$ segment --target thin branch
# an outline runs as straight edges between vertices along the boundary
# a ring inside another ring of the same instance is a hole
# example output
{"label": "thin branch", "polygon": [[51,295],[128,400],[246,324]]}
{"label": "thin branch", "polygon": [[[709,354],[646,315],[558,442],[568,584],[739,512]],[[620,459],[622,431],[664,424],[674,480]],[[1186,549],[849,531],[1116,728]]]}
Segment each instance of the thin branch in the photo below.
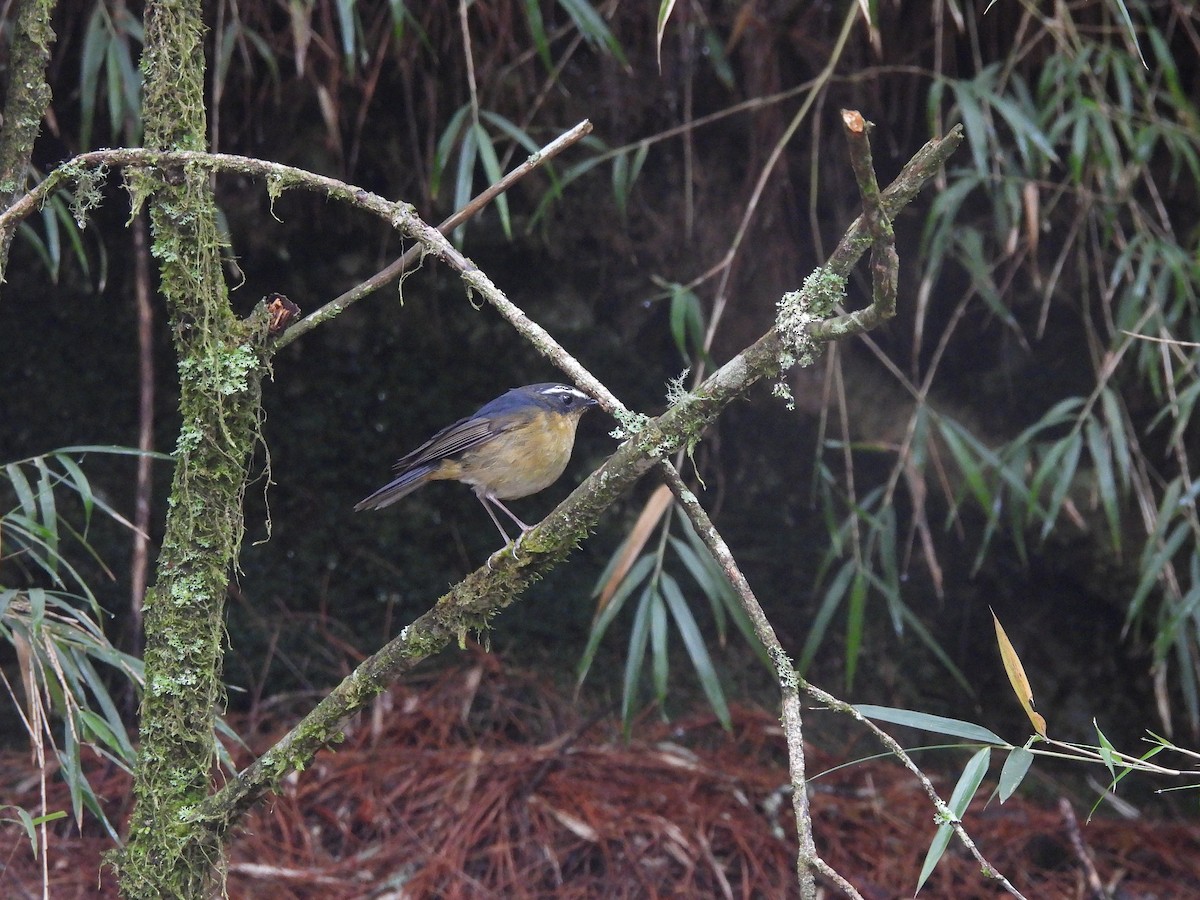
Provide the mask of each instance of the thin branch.
{"label": "thin branch", "polygon": [[817,895],[812,870],[820,871],[850,897],[861,900],[861,896],[848,881],[820,858],[815,848],[806,784],[799,679],[793,664],[781,645],[773,628],[732,554],[695,495],[683,482],[678,471],[670,462],[664,461],[660,466],[666,482],[693,524],[698,535],[735,590],[757,636],[771,658],[782,693],[782,720],[788,752],[789,775],[793,791],[793,810],[797,822],[799,845],[797,868],[802,897],[811,900]]}
{"label": "thin branch", "polygon": [[[490,186],[437,226],[443,234],[448,234],[464,222],[473,217],[494,199],[538,167],[548,162],[591,132],[593,127],[589,120],[584,120],[532,155],[502,178]],[[296,324],[279,339],[277,346],[282,347],[300,337],[318,325],[333,318],[353,303],[381,288],[400,276],[425,251],[421,245],[414,245],[387,267],[316,310]]]}
{"label": "thin branch", "polygon": [[980,865],[982,875],[994,880],[1013,896],[1024,899],[1023,895],[999,872],[985,859],[958,819],[939,795],[929,779],[894,738],[861,713],[852,705],[839,699],[800,678],[800,689],[823,706],[833,711],[849,715],[873,733],[876,737],[918,780],[935,807],[940,821],[948,822],[964,845]]}

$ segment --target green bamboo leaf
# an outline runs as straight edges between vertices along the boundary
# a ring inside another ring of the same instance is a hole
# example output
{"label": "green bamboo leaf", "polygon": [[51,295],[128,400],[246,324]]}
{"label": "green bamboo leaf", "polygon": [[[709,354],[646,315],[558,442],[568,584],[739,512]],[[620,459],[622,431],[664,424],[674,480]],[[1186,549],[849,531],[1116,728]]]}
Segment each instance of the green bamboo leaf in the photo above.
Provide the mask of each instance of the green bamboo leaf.
{"label": "green bamboo leaf", "polygon": [[1044,541],[1053,527],[1066,495],[1076,475],[1083,442],[1079,431],[1073,431],[1064,438],[1051,444],[1040,465],[1031,483],[1030,491],[1039,497],[1045,483],[1053,478],[1053,485],[1050,496],[1043,513],[1041,536]]}
{"label": "green bamboo leaf", "polygon": [[675,4],[675,0],[660,0],[656,26],[656,57],[660,74],[662,70],[661,57],[661,50],[666,27],[669,20]]}
{"label": "green bamboo leaf", "polygon": [[[70,195],[65,191],[60,191],[50,198],[46,206],[52,211],[56,224],[55,230],[58,234],[65,235],[77,262],[85,276],[91,277],[91,263],[86,249],[83,242],[82,232],[70,208],[63,198]],[[104,261],[103,242],[97,245],[101,248],[100,257]]]}
{"label": "green bamboo leaf", "polygon": [[714,712],[724,728],[728,730],[732,727],[731,716],[716,672],[699,628],[677,583],[669,574],[664,573],[662,577],[662,592],[680,633],[701,685]]}
{"label": "green bamboo leaf", "polygon": [[[489,182],[495,184],[503,178],[503,172],[491,136],[480,124],[473,127],[483,168]],[[512,231],[507,196],[501,192],[494,200],[499,215],[502,228],[507,239],[512,240]],[[459,208],[466,205],[472,197],[469,191],[465,201],[459,204]]]}
{"label": "green bamboo leaf", "polygon": [[546,31],[539,0],[524,0],[523,6],[527,25],[537,54],[545,69],[549,72],[553,70],[554,66],[549,47],[549,41]]}
{"label": "green bamboo leaf", "polygon": [[981,178],[989,178],[991,173],[988,162],[989,154],[989,137],[991,130],[988,125],[973,82],[958,81],[953,83],[956,102],[960,112],[975,168],[975,173]]}
{"label": "green bamboo leaf", "polygon": [[670,329],[677,349],[685,365],[693,365],[689,338],[689,317],[699,317],[699,300],[692,291],[679,284],[673,284],[669,286],[671,291],[670,314]]}
{"label": "green bamboo leaf", "polygon": [[668,625],[666,606],[657,592],[652,598],[650,616],[650,646],[652,658],[652,672],[656,699],[661,709],[665,703],[668,690],[669,668]]}
{"label": "green bamboo leaf", "polygon": [[1011,797],[1022,782],[1032,765],[1035,755],[1028,749],[1024,747],[1014,747],[1007,756],[1003,765],[997,789],[1000,802],[1003,803]]}
{"label": "green bamboo leaf", "polygon": [[81,143],[84,148],[90,148],[92,131],[94,126],[97,95],[100,82],[100,72],[105,59],[107,45],[111,39],[111,30],[106,5],[101,3],[94,6],[84,36],[80,63]]}
{"label": "green bamboo leaf", "polygon": [[[1143,66],[1147,69],[1149,69],[1140,45],[1138,28],[1134,23],[1131,15],[1124,0],[1115,0],[1115,4],[1120,13],[1128,35],[1136,50],[1139,58]],[[1151,34],[1156,34],[1158,29],[1151,29]]]}
{"label": "green bamboo leaf", "polygon": [[1099,743],[1098,751],[1104,763],[1110,774],[1114,787],[1117,779],[1115,748],[1100,729],[1097,721],[1093,718],[1093,725],[1095,729]]}
{"label": "green bamboo leaf", "polygon": [[845,643],[845,655],[846,689],[851,690],[856,672],[860,652],[863,640],[867,591],[867,580],[861,571],[855,573],[848,595],[846,636]]}
{"label": "green bamboo leaf", "polygon": [[670,537],[669,543],[710,604],[717,628],[719,640],[723,643],[726,636],[727,605],[723,595],[729,590],[728,584],[723,577],[715,578],[711,570],[704,565],[698,553],[684,541],[675,537]]}
{"label": "green bamboo leaf", "polygon": [[[773,664],[741,603],[740,598],[724,572],[709,552],[682,511],[677,509],[682,529],[688,543],[679,545],[690,550],[693,563],[707,573],[707,580],[701,585],[712,603],[713,596],[719,601],[714,608],[714,615],[720,640],[725,641],[725,624],[726,616],[732,619],[748,645],[767,669],[773,671]],[[716,611],[723,606],[724,614]]]}
{"label": "green bamboo leaf", "polygon": [[1085,434],[1102,505],[1109,528],[1110,538],[1114,551],[1120,555],[1122,545],[1119,501],[1117,489],[1117,476],[1114,470],[1113,456],[1109,442],[1097,420],[1089,417],[1085,426]]}
{"label": "green bamboo leaf", "polygon": [[949,736],[1004,747],[1010,746],[1007,742],[990,730],[976,724],[955,719],[897,708],[861,704],[853,706],[864,717]]}
{"label": "green bamboo leaf", "polygon": [[1123,491],[1129,489],[1129,481],[1133,468],[1131,449],[1132,442],[1125,426],[1125,417],[1122,412],[1121,402],[1116,392],[1106,385],[1101,392],[1100,398],[1105,424],[1108,430],[1116,461],[1116,470]]}
{"label": "green bamboo leaf", "polygon": [[80,745],[75,731],[70,722],[64,722],[62,746],[57,753],[61,767],[61,777],[68,786],[72,809],[77,827],[82,828],[82,819],[84,807],[83,798],[85,792],[88,788],[86,776],[82,769],[80,757]]}
{"label": "green bamboo leaf", "polygon": [[989,98],[991,104],[1007,123],[1019,141],[1032,143],[1048,159],[1056,163],[1060,160],[1046,135],[1032,118],[1022,108],[1005,96],[997,94]]}
{"label": "green bamboo leaf", "polygon": [[1129,604],[1126,619],[1126,627],[1137,618],[1150,592],[1157,584],[1166,565],[1191,535],[1191,529],[1187,521],[1179,521],[1161,544],[1153,536],[1147,541],[1146,550],[1139,568],[1139,580]]}
{"label": "green bamboo leaf", "polygon": [[10,463],[5,466],[9,482],[17,496],[18,503],[25,516],[32,520],[37,516],[37,508],[35,500],[35,495],[19,464],[15,463]]}
{"label": "green bamboo leaf", "polygon": [[597,653],[600,641],[634,589],[645,580],[654,566],[656,561],[652,554],[645,554],[634,564],[605,608],[599,615],[590,630],[588,641],[578,663],[577,685],[581,685],[585,679]]}
{"label": "green bamboo leaf", "polygon": [[597,10],[586,0],[558,0],[560,6],[567,12],[586,41],[594,46],[604,47],[627,69],[629,64],[619,43]]}
{"label": "green bamboo leaf", "polygon": [[50,458],[56,461],[68,473],[63,482],[79,496],[84,508],[85,524],[90,521],[91,516],[94,505],[94,496],[88,479],[78,464],[68,455],[61,453],[52,454]]}
{"label": "green bamboo leaf", "polygon": [[659,595],[655,584],[648,584],[641,594],[628,644],[622,694],[621,716],[626,730],[630,727],[646,652],[649,635],[649,625],[652,606]]}
{"label": "green bamboo leaf", "polygon": [[[475,165],[478,154],[478,137],[476,129],[473,127],[466,130],[461,141],[455,180],[453,207],[460,210],[468,204],[473,195]],[[454,241],[461,246],[465,233],[465,223],[454,229]]]}
{"label": "green bamboo leaf", "polygon": [[45,529],[43,539],[47,550],[51,571],[57,573],[61,555],[58,551],[60,545],[58,525],[59,521],[54,492],[53,477],[46,465],[44,458],[39,457],[34,460],[39,473],[37,497],[42,525]]}
{"label": "green bamboo leaf", "polygon": [[[972,798],[986,774],[990,760],[990,748],[983,748],[973,755],[967,764],[955,787],[948,805],[950,814],[960,822]],[[944,821],[938,828],[924,861],[916,889],[917,894],[940,860],[946,849],[953,832],[953,823]]]}
{"label": "green bamboo leaf", "polygon": [[833,616],[846,596],[851,580],[856,574],[856,568],[853,559],[847,559],[843,564],[825,592],[821,605],[809,625],[809,632],[802,649],[797,666],[798,671],[802,673],[806,672],[816,652],[823,640]]}
{"label": "green bamboo leaf", "polygon": [[994,496],[985,476],[983,468],[965,438],[965,431],[955,422],[939,415],[934,419],[939,433],[951,453],[969,491],[982,511],[989,512],[994,507]]}
{"label": "green bamboo leaf", "polygon": [[437,197],[439,193],[443,174],[449,167],[454,150],[464,138],[464,129],[471,112],[470,104],[464,104],[452,115],[437,144],[434,155],[431,176],[431,195]]}
{"label": "green bamboo leaf", "polygon": [[732,91],[737,87],[736,79],[726,51],[725,42],[721,34],[714,27],[707,26],[703,28],[704,51],[704,57],[712,68],[716,77],[727,90]]}
{"label": "green bamboo leaf", "polygon": [[36,821],[25,809],[14,805],[8,805],[0,808],[1,809],[11,809],[16,813],[17,819],[4,817],[0,818],[0,822],[16,822],[21,824],[31,845],[34,858],[38,857],[38,847],[37,828],[41,821],[48,821],[62,817],[63,813],[55,813],[48,816],[40,817],[40,821]]}
{"label": "green bamboo leaf", "polygon": [[541,148],[528,132],[522,129],[508,118],[492,111],[480,110],[480,117],[482,121],[486,121],[532,154],[538,152]]}
{"label": "green bamboo leaf", "polygon": [[61,272],[62,252],[60,223],[55,213],[52,200],[50,204],[43,207],[40,213],[43,225],[45,253],[48,260],[48,267],[52,280],[56,283]]}

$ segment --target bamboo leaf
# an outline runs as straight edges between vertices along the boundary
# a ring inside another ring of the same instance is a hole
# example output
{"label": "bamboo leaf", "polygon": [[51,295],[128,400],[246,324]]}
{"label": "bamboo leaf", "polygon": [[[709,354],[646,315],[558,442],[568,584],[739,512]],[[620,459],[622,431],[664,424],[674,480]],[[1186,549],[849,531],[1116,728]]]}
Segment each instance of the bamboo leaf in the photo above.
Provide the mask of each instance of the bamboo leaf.
{"label": "bamboo leaf", "polygon": [[848,595],[845,652],[846,687],[848,691],[852,687],[862,645],[865,625],[865,609],[868,590],[868,582],[861,571],[857,571],[852,582]]}
{"label": "bamboo leaf", "polygon": [[524,8],[526,19],[537,55],[547,71],[552,71],[554,66],[549,47],[549,41],[546,31],[539,0],[524,0]]}
{"label": "bamboo leaf", "polygon": [[674,578],[664,573],[662,580],[662,591],[703,689],[716,716],[726,730],[732,727],[731,716],[714,666],[698,626],[685,599]]}
{"label": "bamboo leaf", "polygon": [[651,608],[659,596],[655,584],[648,584],[641,594],[628,644],[622,694],[621,716],[627,731],[630,726],[648,643]]}
{"label": "bamboo leaf", "polygon": [[668,625],[666,608],[659,593],[654,593],[652,597],[650,615],[650,645],[653,667],[652,671],[656,700],[661,708],[667,698],[669,670]]}
{"label": "bamboo leaf", "polygon": [[656,57],[660,76],[662,71],[661,54],[661,49],[666,27],[675,5],[675,0],[660,0],[660,4],[657,18],[656,29]]}
{"label": "bamboo leaf", "polygon": [[825,592],[821,605],[809,625],[809,630],[797,664],[798,671],[805,672],[810,664],[826,633],[831,620],[846,595],[850,582],[857,570],[852,559],[847,559]]}
{"label": "bamboo leaf", "polygon": [[869,719],[888,722],[953,737],[1005,747],[1010,745],[990,730],[976,724],[935,715],[896,708],[861,704],[853,706],[860,714]]}
{"label": "bamboo leaf", "polygon": [[[480,123],[473,127],[480,157],[486,177],[490,183],[495,184],[503,178],[503,172],[491,136]],[[504,234],[511,241],[512,232],[507,195],[501,192],[494,200]],[[458,207],[466,206],[470,199],[470,192],[466,198]]]}
{"label": "bamboo leaf", "polygon": [[1039,736],[1046,738],[1046,723],[1044,718],[1033,709],[1033,694],[1029,681],[1019,657],[1011,643],[997,616],[992,612],[997,641],[1005,670],[1018,700]]}
{"label": "bamboo leaf", "polygon": [[1090,417],[1085,426],[1085,434],[1102,505],[1109,528],[1110,539],[1115,553],[1120,554],[1122,545],[1119,502],[1117,487],[1117,478],[1110,444],[1097,420]]}
{"label": "bamboo leaf", "polygon": [[623,580],[608,603],[598,614],[592,625],[587,643],[578,663],[577,686],[583,684],[597,653],[600,641],[634,589],[646,579],[655,564],[655,557],[651,554],[647,554],[638,561]]}
{"label": "bamboo leaf", "polygon": [[1014,747],[1007,756],[1003,765],[997,789],[1001,803],[1007,801],[1015,792],[1025,777],[1031,767],[1035,757],[1032,751],[1024,747]]}
{"label": "bamboo leaf", "polygon": [[605,47],[624,67],[628,68],[628,62],[619,43],[599,13],[588,0],[558,0],[560,6],[567,12],[586,41],[592,45]]}
{"label": "bamboo leaf", "polygon": [[[971,757],[957,783],[948,804],[949,811],[956,821],[960,821],[987,771],[990,760],[990,748],[983,748]],[[943,822],[939,826],[925,858],[916,888],[917,894],[940,860],[946,849],[953,832],[953,822]]]}
{"label": "bamboo leaf", "polygon": [[1065,448],[1057,467],[1057,477],[1046,512],[1041,534],[1043,540],[1048,536],[1054,525],[1067,494],[1075,479],[1083,446],[1083,437],[1078,431],[1074,431],[1063,441]]}

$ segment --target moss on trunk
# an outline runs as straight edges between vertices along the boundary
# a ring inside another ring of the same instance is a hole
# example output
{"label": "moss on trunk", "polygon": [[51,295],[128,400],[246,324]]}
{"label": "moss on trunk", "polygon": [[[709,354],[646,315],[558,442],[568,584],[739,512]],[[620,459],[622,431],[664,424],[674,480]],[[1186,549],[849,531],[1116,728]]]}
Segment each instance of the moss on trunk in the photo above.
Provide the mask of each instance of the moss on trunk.
{"label": "moss on trunk", "polygon": [[[266,320],[240,321],[232,312],[221,270],[214,201],[205,170],[184,166],[177,169],[129,173],[135,198],[149,197],[154,242],[178,360],[182,423],[175,453],[175,471],[156,579],[145,600],[145,691],[141,707],[139,755],[135,773],[136,802],[126,847],[116,858],[122,892],[128,897],[205,896],[213,889],[221,869],[221,846],[212,833],[187,822],[187,813],[208,794],[215,753],[214,712],[222,697],[221,672],[224,598],[243,535],[242,501],[249,457],[259,436],[261,377],[267,367]],[[146,12],[145,92],[144,113],[147,146],[158,149],[205,149],[201,7],[199,1],[150,3]]]}

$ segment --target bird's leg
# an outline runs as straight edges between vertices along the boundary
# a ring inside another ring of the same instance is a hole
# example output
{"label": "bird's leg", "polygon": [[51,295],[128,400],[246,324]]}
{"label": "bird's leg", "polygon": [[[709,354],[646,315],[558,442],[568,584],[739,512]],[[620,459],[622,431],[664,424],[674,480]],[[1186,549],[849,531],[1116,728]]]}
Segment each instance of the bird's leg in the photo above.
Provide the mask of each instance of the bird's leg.
{"label": "bird's leg", "polygon": [[504,512],[521,530],[523,534],[533,529],[532,526],[525,523],[514,514],[498,499],[494,496],[488,495],[487,499],[493,504]]}
{"label": "bird's leg", "polygon": [[482,495],[477,495],[481,503],[484,507],[494,524],[503,537],[505,546],[513,541],[503,527],[492,509],[488,499]]}
{"label": "bird's leg", "polygon": [[519,558],[518,549],[523,536],[533,527],[526,524],[513,513],[497,498],[491,495],[477,494],[478,497],[496,526],[504,538],[506,547],[511,540],[492,509],[492,504],[503,511],[520,529],[520,533],[513,545],[513,553],[514,559]]}

